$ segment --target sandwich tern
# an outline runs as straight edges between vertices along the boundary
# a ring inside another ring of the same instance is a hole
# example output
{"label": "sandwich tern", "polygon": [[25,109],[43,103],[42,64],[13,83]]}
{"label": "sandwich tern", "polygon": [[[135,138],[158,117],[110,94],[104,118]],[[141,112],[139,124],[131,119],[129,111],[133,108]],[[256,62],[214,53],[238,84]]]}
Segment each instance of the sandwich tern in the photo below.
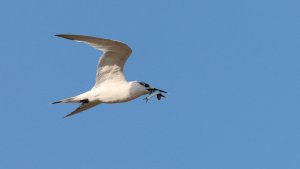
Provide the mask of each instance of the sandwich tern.
{"label": "sandwich tern", "polygon": [[63,103],[82,103],[79,107],[72,112],[66,115],[65,118],[76,114],[102,103],[106,103],[110,104],[115,103],[127,102],[146,94],[151,94],[145,99],[147,100],[156,95],[159,100],[162,97],[165,97],[160,92],[166,93],[165,91],[155,88],[146,83],[142,82],[134,81],[127,81],[123,71],[125,62],[126,62],[132,51],[130,47],[123,43],[118,41],[95,37],[81,35],[63,34],[54,35],[60,37],[67,39],[85,43],[97,49],[98,50],[102,51],[102,55],[99,59],[96,74],[96,81],[94,86],[88,91],[83,93],[76,96],[53,102],[52,104]]}

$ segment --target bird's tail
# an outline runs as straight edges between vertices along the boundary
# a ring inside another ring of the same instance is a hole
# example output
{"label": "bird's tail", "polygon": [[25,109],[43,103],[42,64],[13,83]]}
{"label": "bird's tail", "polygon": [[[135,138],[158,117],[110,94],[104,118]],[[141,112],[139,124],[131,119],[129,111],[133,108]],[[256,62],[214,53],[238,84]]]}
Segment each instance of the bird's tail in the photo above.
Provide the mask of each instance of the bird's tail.
{"label": "bird's tail", "polygon": [[83,93],[79,95],[72,97],[64,99],[58,101],[52,102],[52,104],[63,103],[87,103],[89,102],[88,98],[89,92],[84,92],[86,93]]}
{"label": "bird's tail", "polygon": [[68,98],[53,102],[52,103],[52,104],[63,103],[80,103],[80,100],[79,100],[74,97],[70,97],[72,98]]}

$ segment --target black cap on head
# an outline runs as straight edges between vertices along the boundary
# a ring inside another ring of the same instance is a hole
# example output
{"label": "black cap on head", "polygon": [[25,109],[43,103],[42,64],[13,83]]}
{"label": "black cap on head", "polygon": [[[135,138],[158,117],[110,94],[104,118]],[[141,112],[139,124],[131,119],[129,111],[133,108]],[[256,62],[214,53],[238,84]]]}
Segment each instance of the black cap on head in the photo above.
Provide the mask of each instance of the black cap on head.
{"label": "black cap on head", "polygon": [[148,88],[149,86],[150,88],[150,85],[144,82],[139,82],[139,84],[141,84],[143,86]]}

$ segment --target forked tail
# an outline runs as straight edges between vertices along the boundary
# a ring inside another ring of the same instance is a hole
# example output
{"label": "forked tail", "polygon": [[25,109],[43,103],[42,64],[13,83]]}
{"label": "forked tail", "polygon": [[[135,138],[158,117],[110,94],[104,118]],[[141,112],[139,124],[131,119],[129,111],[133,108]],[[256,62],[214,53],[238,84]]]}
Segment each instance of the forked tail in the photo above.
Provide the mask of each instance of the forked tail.
{"label": "forked tail", "polygon": [[52,104],[63,103],[87,103],[90,101],[87,99],[80,100],[75,97],[70,97],[72,98],[68,98],[61,100],[53,102],[52,103]]}
{"label": "forked tail", "polygon": [[53,102],[52,104],[65,103],[81,103],[81,105],[76,109],[72,112],[65,116],[66,117],[68,117],[81,112],[97,105],[101,103],[100,101],[90,101],[88,95],[89,97],[89,92],[85,92],[87,93],[80,94],[80,95],[68,98]]}

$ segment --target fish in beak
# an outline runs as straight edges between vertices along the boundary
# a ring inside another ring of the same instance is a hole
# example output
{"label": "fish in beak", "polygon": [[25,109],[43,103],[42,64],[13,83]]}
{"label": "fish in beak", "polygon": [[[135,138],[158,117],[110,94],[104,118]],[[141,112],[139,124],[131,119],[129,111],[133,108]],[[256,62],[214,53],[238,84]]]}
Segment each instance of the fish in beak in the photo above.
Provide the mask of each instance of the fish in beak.
{"label": "fish in beak", "polygon": [[165,95],[164,97],[163,93],[167,93],[167,92],[160,89],[153,88],[149,88],[148,91],[150,92],[148,96],[145,98],[143,99],[146,100],[146,104],[152,97],[156,96],[159,101],[163,96],[165,99]]}

